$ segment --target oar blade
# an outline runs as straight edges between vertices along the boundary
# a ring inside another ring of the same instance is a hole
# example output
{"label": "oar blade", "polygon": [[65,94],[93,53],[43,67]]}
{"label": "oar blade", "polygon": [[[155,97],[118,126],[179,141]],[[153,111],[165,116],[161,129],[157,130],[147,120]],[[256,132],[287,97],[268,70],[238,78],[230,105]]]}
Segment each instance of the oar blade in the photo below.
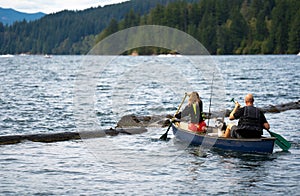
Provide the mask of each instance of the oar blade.
{"label": "oar blade", "polygon": [[165,140],[163,141],[167,140],[167,137],[168,133],[167,132],[165,133],[158,139],[163,140]]}
{"label": "oar blade", "polygon": [[284,138],[280,135],[276,133],[269,131],[268,131],[272,137],[275,137],[276,138],[275,142],[277,146],[278,145],[282,150],[287,151],[290,149],[291,145],[291,143],[289,142]]}
{"label": "oar blade", "polygon": [[166,141],[167,140],[168,132],[172,124],[172,122],[170,122],[170,124],[167,130],[160,138],[160,140],[162,140]]}

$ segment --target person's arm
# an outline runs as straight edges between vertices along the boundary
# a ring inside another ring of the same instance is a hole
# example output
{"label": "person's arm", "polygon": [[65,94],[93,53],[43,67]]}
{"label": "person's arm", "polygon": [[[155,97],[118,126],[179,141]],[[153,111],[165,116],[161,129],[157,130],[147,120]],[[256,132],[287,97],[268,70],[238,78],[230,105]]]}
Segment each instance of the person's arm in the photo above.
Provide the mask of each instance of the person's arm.
{"label": "person's arm", "polygon": [[233,110],[232,111],[229,116],[229,120],[234,120],[235,119],[234,115],[240,107],[240,104],[237,102],[235,102],[235,106]]}
{"label": "person's arm", "polygon": [[267,122],[263,124],[263,127],[267,130],[271,129],[270,128],[270,126],[268,122]]}
{"label": "person's arm", "polygon": [[200,112],[202,115],[203,111],[203,103],[200,99],[199,106]]}
{"label": "person's arm", "polygon": [[263,124],[263,128],[267,130],[271,129],[270,128],[270,126],[267,120],[266,119],[266,118],[263,112],[261,112],[261,116],[262,120],[261,118]]}
{"label": "person's arm", "polygon": [[182,118],[186,116],[189,116],[191,108],[188,104],[183,110],[182,109],[181,116]]}
{"label": "person's arm", "polygon": [[200,99],[199,106],[199,111],[200,109],[199,113],[200,112],[199,116],[200,114],[199,119],[200,117],[199,121],[203,121],[205,117],[206,118],[210,118],[210,114],[209,113],[207,117],[203,112],[203,103]]}
{"label": "person's arm", "polygon": [[188,115],[189,113],[189,108],[187,105],[182,111],[175,115],[176,118],[180,119]]}

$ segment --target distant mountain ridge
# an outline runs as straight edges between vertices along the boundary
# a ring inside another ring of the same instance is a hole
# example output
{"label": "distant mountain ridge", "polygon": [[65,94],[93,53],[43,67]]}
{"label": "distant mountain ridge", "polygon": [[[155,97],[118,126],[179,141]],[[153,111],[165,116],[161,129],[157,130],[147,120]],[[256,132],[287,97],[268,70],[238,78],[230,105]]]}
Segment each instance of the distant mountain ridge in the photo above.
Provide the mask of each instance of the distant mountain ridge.
{"label": "distant mountain ridge", "polygon": [[0,22],[4,24],[5,25],[12,25],[14,22],[19,21],[23,21],[24,19],[27,21],[31,21],[39,19],[46,15],[46,14],[41,12],[35,13],[26,13],[17,11],[13,9],[7,8],[1,8],[0,6]]}
{"label": "distant mountain ridge", "polygon": [[[108,5],[103,7],[89,8],[90,9],[76,11],[72,10],[63,10],[59,12],[48,14],[37,20],[29,22],[19,21],[8,27],[3,26],[0,22],[0,54],[18,54],[22,53],[39,54],[59,54],[63,55],[70,54],[86,54],[94,45],[95,38],[112,22],[120,22],[127,18],[128,19],[132,19],[130,13],[139,13],[133,16],[134,18],[139,20],[140,16],[147,14],[154,8],[159,5],[161,7],[173,2],[183,1],[188,2],[197,2],[201,0],[131,0],[116,4]],[[124,23],[125,26],[129,25]]]}
{"label": "distant mountain ridge", "polygon": [[[300,14],[299,10],[300,6],[300,0],[288,0],[284,1],[280,0],[265,1],[249,0],[245,1],[241,0],[236,1],[228,0],[221,1],[217,0],[131,0],[122,3],[78,11],[71,11],[65,10],[52,14],[48,14],[37,20],[29,22],[23,21],[16,22],[9,26],[4,25],[0,22],[0,54],[19,54],[23,53],[32,54],[36,54],[77,55],[86,54],[99,42],[111,34],[134,26],[145,25],[162,25],[178,29],[187,33],[202,43],[205,48],[212,54],[298,54],[300,46],[299,38],[300,27],[299,22]],[[153,54],[166,53],[161,49],[148,47],[136,51],[140,54]],[[130,50],[127,54],[131,54]]]}

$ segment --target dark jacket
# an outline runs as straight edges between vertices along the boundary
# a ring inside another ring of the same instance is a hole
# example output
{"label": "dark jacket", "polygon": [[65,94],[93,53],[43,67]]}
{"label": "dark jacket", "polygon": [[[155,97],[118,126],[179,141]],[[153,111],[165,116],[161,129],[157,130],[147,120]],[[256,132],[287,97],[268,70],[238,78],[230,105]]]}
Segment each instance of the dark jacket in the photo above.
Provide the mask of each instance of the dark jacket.
{"label": "dark jacket", "polygon": [[263,133],[263,124],[267,122],[267,121],[263,113],[257,108],[253,106],[245,106],[245,107],[238,109],[234,116],[235,119],[239,119],[237,128],[236,132],[240,134],[241,136],[246,137],[258,137],[262,135]]}
{"label": "dark jacket", "polygon": [[197,124],[203,121],[203,116],[202,118],[203,110],[203,105],[201,100],[198,104],[195,104],[195,111],[193,105],[187,105],[183,110],[183,111],[175,115],[176,118],[181,119],[181,118],[186,116],[190,116],[191,120],[191,123],[193,123]]}

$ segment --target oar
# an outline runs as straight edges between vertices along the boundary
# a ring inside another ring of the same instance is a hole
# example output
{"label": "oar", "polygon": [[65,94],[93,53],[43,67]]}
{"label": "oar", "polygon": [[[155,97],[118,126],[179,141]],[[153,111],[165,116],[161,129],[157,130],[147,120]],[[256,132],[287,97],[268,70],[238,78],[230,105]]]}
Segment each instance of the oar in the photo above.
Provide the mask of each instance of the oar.
{"label": "oar", "polygon": [[233,97],[230,101],[234,103],[235,103],[235,99]]}
{"label": "oar", "polygon": [[268,130],[267,130],[268,132],[271,136],[276,138],[275,143],[284,151],[288,151],[291,146],[291,143],[289,142],[280,135],[276,133],[272,132]]}
{"label": "oar", "polygon": [[[167,127],[167,131],[160,137],[160,140],[167,140],[168,133],[170,128],[171,128],[173,122],[171,121],[173,120],[170,120],[170,124],[168,128]],[[174,118],[175,116],[179,111],[187,96],[187,93],[185,93],[185,95],[178,108],[175,114],[174,113]]]}
{"label": "oar", "polygon": [[[276,138],[275,143],[284,151],[289,151],[287,150],[291,147],[291,143],[289,142],[284,138],[280,135],[274,132],[268,131],[270,130],[267,130],[268,132],[271,136]],[[231,101],[235,103],[234,98],[232,98]]]}
{"label": "oar", "polygon": [[168,132],[173,122],[171,121],[173,120],[170,120],[170,124],[167,129],[167,131],[158,139],[166,141],[167,140]]}

